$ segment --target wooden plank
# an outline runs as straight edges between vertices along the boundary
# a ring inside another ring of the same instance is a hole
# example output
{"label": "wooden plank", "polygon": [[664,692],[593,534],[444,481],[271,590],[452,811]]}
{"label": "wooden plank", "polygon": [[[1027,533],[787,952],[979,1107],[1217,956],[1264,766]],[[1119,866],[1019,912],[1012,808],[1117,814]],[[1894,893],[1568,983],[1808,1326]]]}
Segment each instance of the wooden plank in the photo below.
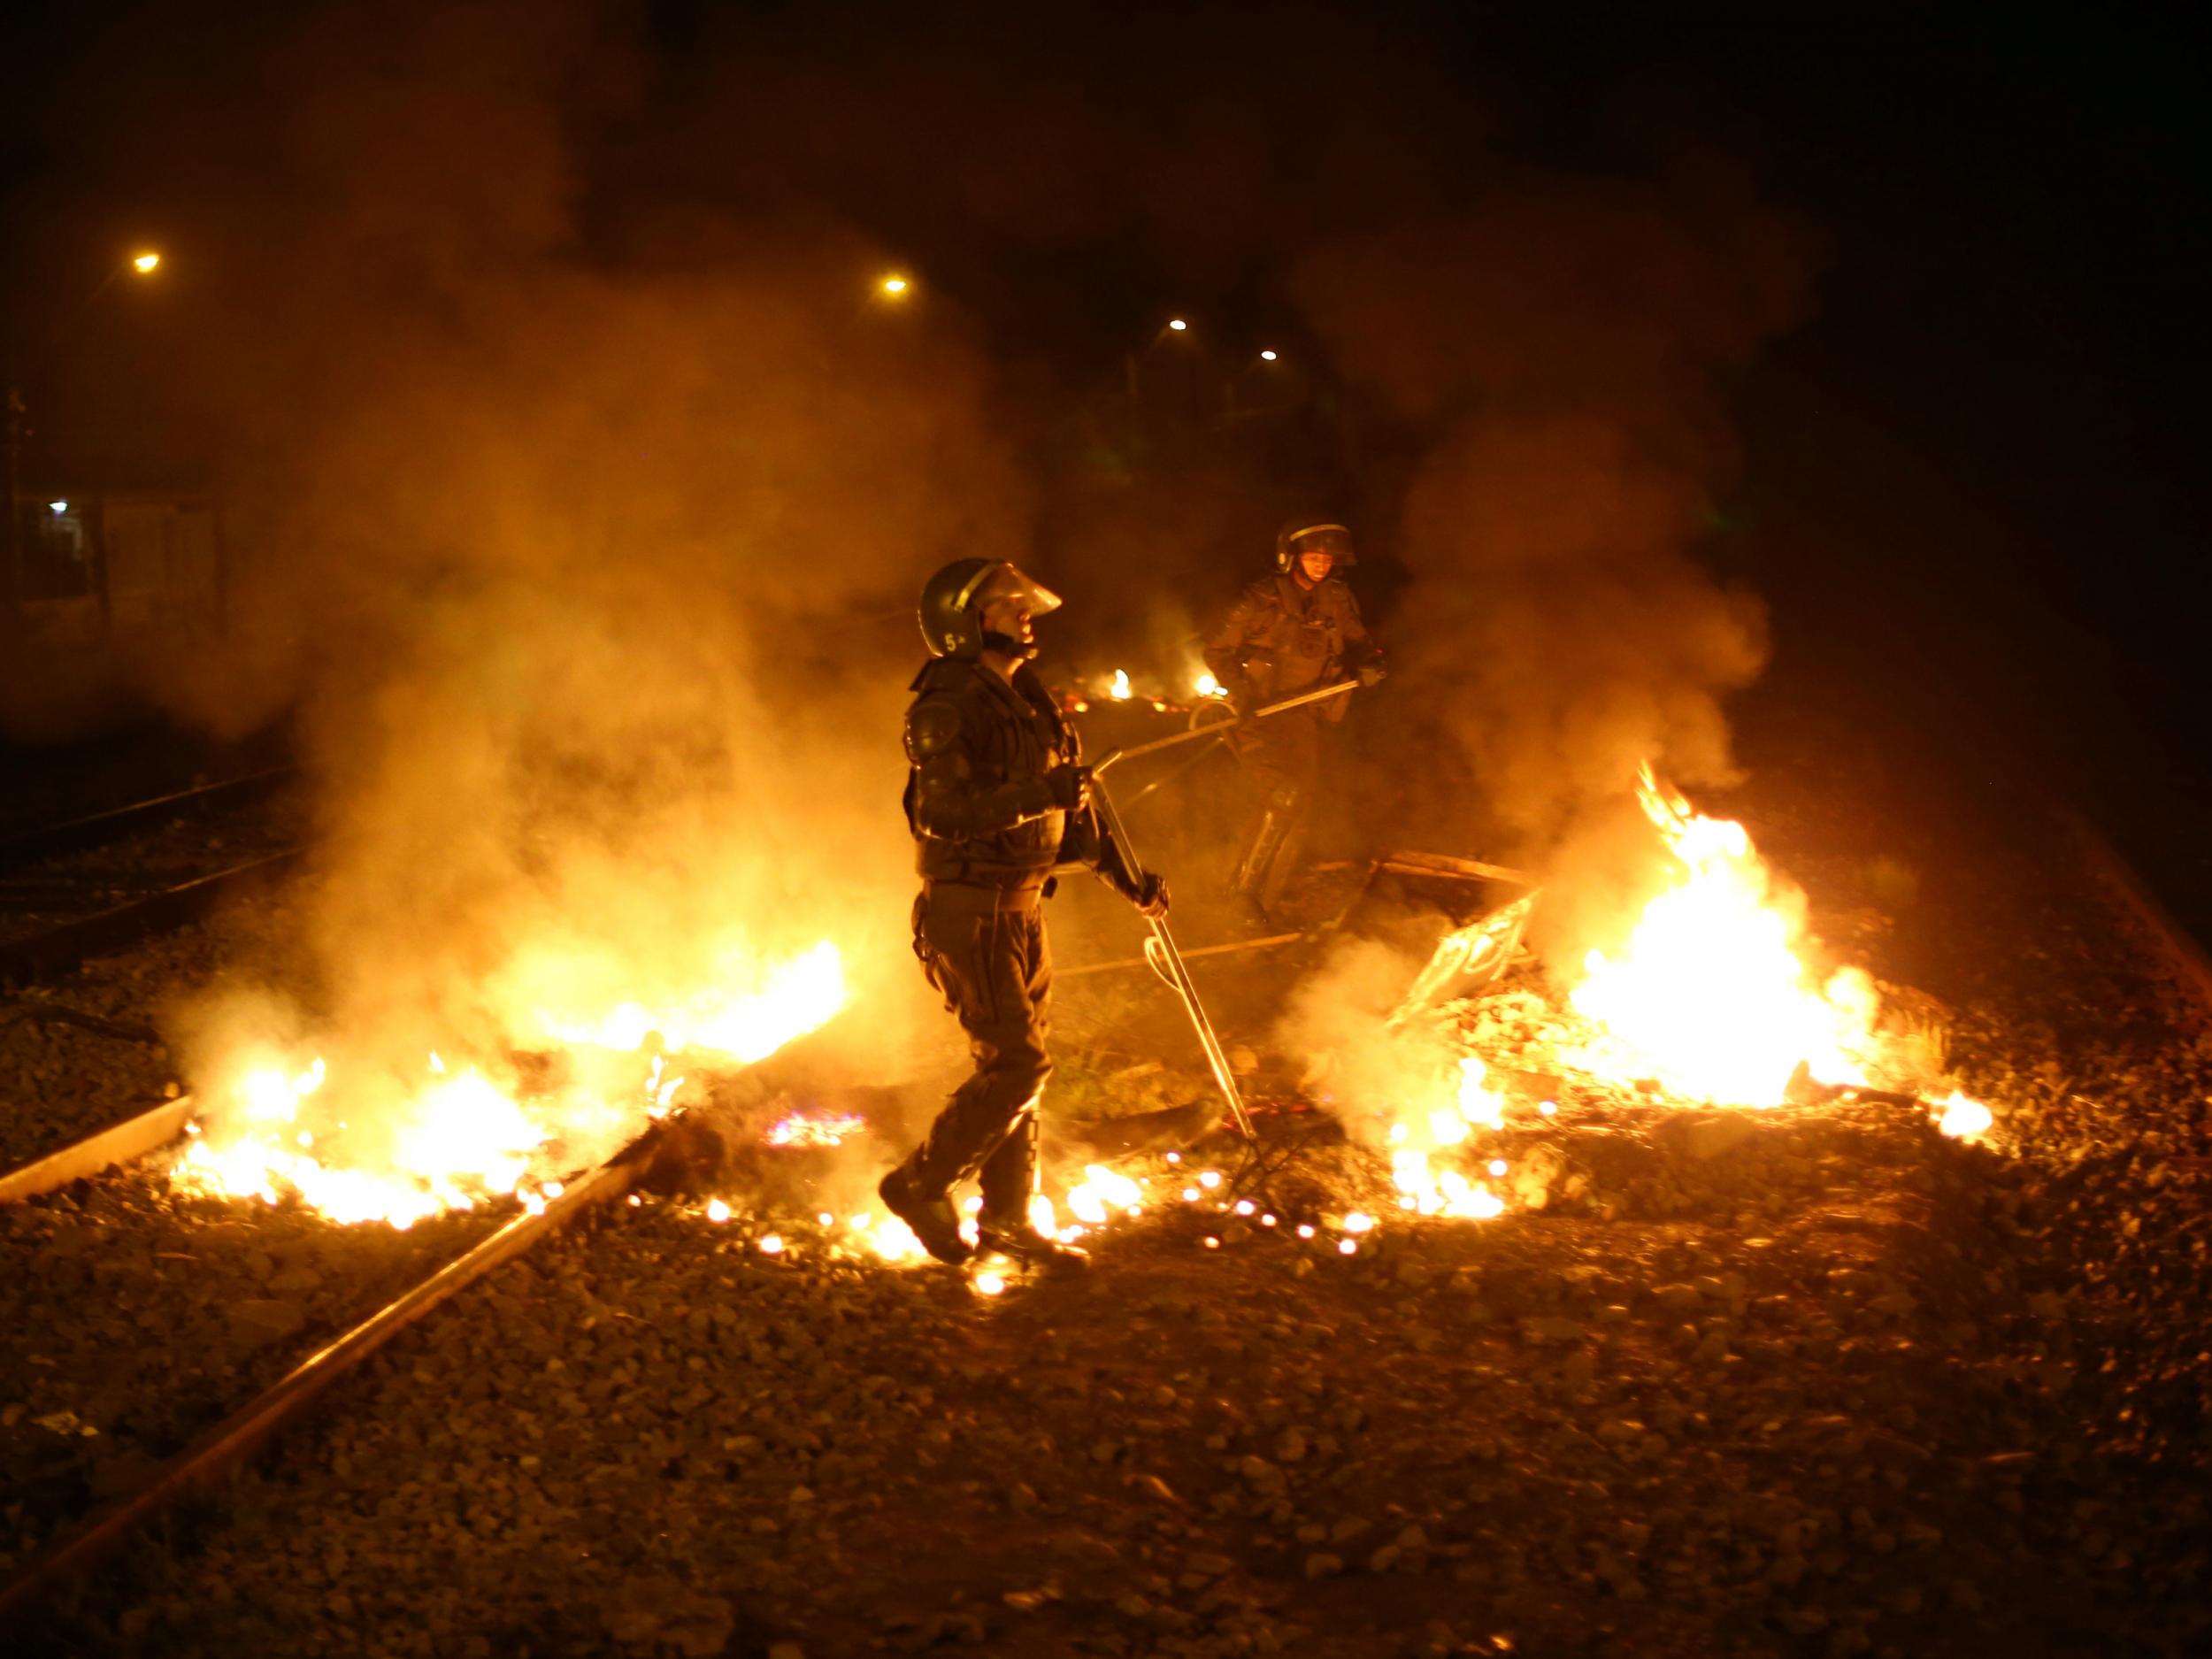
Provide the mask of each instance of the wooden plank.
{"label": "wooden plank", "polygon": [[71,1183],[145,1156],[181,1137],[195,1109],[194,1098],[188,1094],[111,1124],[73,1143],[0,1175],[0,1202],[13,1202],[56,1190]]}
{"label": "wooden plank", "polygon": [[1412,851],[1394,851],[1385,855],[1379,862],[1382,868],[1405,873],[1452,876],[1472,879],[1505,881],[1532,887],[1540,885],[1536,876],[1517,869],[1471,859]]}

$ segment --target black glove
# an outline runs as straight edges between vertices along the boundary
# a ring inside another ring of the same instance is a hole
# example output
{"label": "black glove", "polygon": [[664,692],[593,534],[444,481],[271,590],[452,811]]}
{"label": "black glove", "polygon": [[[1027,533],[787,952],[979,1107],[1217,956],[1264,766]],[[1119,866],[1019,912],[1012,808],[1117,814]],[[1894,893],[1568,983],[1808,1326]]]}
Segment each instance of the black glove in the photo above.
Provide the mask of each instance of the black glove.
{"label": "black glove", "polygon": [[1383,658],[1379,653],[1363,660],[1356,672],[1359,683],[1364,687],[1371,687],[1380,682],[1386,676],[1386,671]]}
{"label": "black glove", "polygon": [[1149,872],[1141,878],[1131,900],[1141,915],[1150,918],[1164,918],[1169,911],[1170,897],[1168,884],[1164,877],[1157,872]]}
{"label": "black glove", "polygon": [[1076,810],[1087,804],[1091,772],[1089,767],[1063,764],[1049,770],[1044,779],[1048,796],[1056,809],[1070,811]]}

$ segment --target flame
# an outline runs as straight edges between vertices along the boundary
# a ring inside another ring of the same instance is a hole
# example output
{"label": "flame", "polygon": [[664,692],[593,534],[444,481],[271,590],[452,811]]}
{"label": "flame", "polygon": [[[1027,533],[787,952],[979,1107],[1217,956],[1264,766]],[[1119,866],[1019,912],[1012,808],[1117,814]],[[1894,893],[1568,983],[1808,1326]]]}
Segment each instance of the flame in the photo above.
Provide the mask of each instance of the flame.
{"label": "flame", "polygon": [[1127,701],[1133,696],[1133,691],[1129,677],[1125,670],[1115,670],[1108,694],[1115,701]]}
{"label": "flame", "polygon": [[1947,1100],[1937,1103],[1937,1127],[1945,1136],[1978,1141],[1993,1125],[1994,1116],[1988,1106],[1954,1089]]}
{"label": "flame", "polygon": [[1777,886],[1741,824],[1695,815],[1683,798],[1658,784],[1647,765],[1641,769],[1638,796],[1676,865],[1669,886],[1646,905],[1617,956],[1594,949],[1585,957],[1586,978],[1569,995],[1572,1007],[1603,1030],[1597,1049],[1578,1058],[1594,1071],[1629,1079],[1653,1077],[1672,1093],[1713,1102],[1763,1107],[1779,1103],[1791,1074],[1801,1062],[1823,1082],[1863,1083],[1861,1058],[1871,1048],[1874,995],[1866,976],[1847,970],[1816,991],[1795,949],[1801,930],[1801,905]]}
{"label": "flame", "polygon": [[763,1138],[765,1144],[776,1147],[833,1148],[866,1127],[865,1119],[856,1115],[841,1114],[810,1115],[795,1110],[772,1125]]}
{"label": "flame", "polygon": [[1227,690],[1211,672],[1202,670],[1195,676],[1194,682],[1194,691],[1195,695],[1201,698],[1220,698],[1227,696]]}
{"label": "flame", "polygon": [[[319,1055],[304,1066],[273,1053],[249,1053],[199,1092],[210,1109],[170,1173],[179,1189],[212,1197],[300,1202],[338,1223],[382,1222],[402,1229],[435,1213],[511,1198],[534,1211],[561,1191],[557,1181],[532,1179],[538,1165],[557,1155],[576,1163],[606,1154],[671,1110],[683,1082],[656,1053],[641,1084],[634,1076],[611,1094],[580,1083],[526,1098],[475,1065],[456,1065],[434,1050],[421,1073],[402,1079],[365,1064],[349,1068],[343,1087]],[[602,1048],[638,1049],[649,1032],[661,1032],[668,1049],[700,1048],[752,1064],[825,1022],[843,1004],[845,990],[838,952],[826,942],[767,972],[753,970],[659,1011],[625,1002],[587,1022],[543,1022],[562,1040]],[[781,1144],[834,1144],[862,1124],[859,1118],[801,1121]]]}
{"label": "flame", "polygon": [[653,1009],[628,1000],[587,1019],[564,1018],[542,1010],[537,1018],[544,1034],[557,1041],[634,1052],[657,1033],[665,1051],[706,1050],[749,1064],[768,1056],[795,1036],[820,1026],[843,1005],[847,995],[840,952],[826,940],[799,956],[768,970],[743,951],[732,950],[717,967],[712,987],[673,1006]]}

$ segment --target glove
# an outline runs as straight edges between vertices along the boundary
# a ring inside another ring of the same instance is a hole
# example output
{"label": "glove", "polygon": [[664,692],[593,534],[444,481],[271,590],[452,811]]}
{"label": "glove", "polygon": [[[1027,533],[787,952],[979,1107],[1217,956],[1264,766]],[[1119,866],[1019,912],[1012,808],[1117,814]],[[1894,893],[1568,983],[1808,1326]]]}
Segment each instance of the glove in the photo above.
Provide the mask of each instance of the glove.
{"label": "glove", "polygon": [[1061,764],[1051,769],[1044,776],[1048,796],[1054,807],[1065,811],[1077,810],[1087,804],[1091,769],[1081,765]]}
{"label": "glove", "polygon": [[1171,902],[1168,884],[1164,875],[1151,872],[1141,877],[1138,884],[1138,890],[1132,900],[1140,913],[1148,918],[1164,918],[1168,913]]}
{"label": "glove", "polygon": [[1356,677],[1363,687],[1371,687],[1378,684],[1386,677],[1386,670],[1382,657],[1379,654],[1371,657],[1362,663],[1356,671]]}

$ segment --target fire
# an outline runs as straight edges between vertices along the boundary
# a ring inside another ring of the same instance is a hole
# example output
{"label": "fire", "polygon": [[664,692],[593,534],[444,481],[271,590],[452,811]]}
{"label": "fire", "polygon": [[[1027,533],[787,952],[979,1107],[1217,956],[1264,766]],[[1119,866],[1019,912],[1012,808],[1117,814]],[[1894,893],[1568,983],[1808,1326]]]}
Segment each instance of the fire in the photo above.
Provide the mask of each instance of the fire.
{"label": "fire", "polygon": [[[1385,1132],[1401,1207],[1419,1215],[1485,1220],[1502,1212],[1505,1203],[1479,1180],[1472,1180],[1449,1164],[1432,1162],[1435,1153],[1464,1145],[1477,1129],[1500,1129],[1503,1121],[1504,1099],[1487,1086],[1487,1067],[1478,1056],[1462,1056],[1455,1091],[1448,1105],[1402,1114]],[[1373,1218],[1357,1214],[1346,1217],[1346,1231],[1358,1233],[1371,1227]],[[1492,1160],[1493,1172],[1500,1172],[1497,1161]]]}
{"label": "fire", "polygon": [[403,1230],[428,1216],[500,1197],[543,1200],[523,1186],[533,1155],[549,1135],[518,1102],[473,1070],[451,1076],[432,1068],[430,1080],[379,1113],[378,1156],[365,1164],[332,1162],[333,1151],[348,1144],[344,1120],[324,1128],[322,1153],[315,1152],[318,1133],[300,1123],[305,1105],[323,1089],[328,1069],[320,1058],[297,1074],[265,1064],[248,1070],[234,1085],[239,1110],[194,1136],[171,1177],[182,1190],[224,1197],[254,1197],[274,1203],[289,1194],[341,1224],[381,1221]]}
{"label": "fire", "polygon": [[1647,766],[1641,770],[1639,797],[1676,865],[1670,886],[1645,906],[1624,945],[1613,956],[1594,948],[1585,959],[1586,978],[1570,995],[1572,1008],[1602,1028],[1601,1042],[1584,1059],[1592,1071],[1627,1078],[1651,1077],[1677,1094],[1721,1103],[1763,1107],[1779,1103],[1793,1071],[1803,1062],[1815,1078],[1832,1084],[1864,1082],[1861,1061],[1871,1047],[1876,999],[1865,975],[1845,970],[1816,991],[1795,949],[1801,932],[1801,907],[1793,893],[1779,889],[1741,825],[1694,814],[1682,797],[1659,785]]}
{"label": "fire", "polygon": [[715,968],[712,987],[675,1005],[654,1009],[626,1000],[588,1019],[569,1019],[541,1010],[538,1018],[546,1035],[558,1041],[634,1052],[657,1033],[666,1051],[704,1050],[750,1064],[768,1056],[795,1036],[820,1026],[843,1005],[847,995],[840,952],[826,940],[795,959],[766,970],[746,952],[733,951]]}
{"label": "fire", "polygon": [[812,1116],[795,1110],[772,1124],[763,1138],[766,1145],[782,1148],[833,1148],[866,1128],[865,1118],[851,1114],[826,1114]]}
{"label": "fire", "polygon": [[1127,701],[1133,695],[1129,676],[1125,670],[1116,669],[1113,674],[1108,694],[1115,701]]}
{"label": "fire", "polygon": [[[672,1109],[685,1078],[669,1073],[659,1053],[643,1074],[609,1090],[579,1082],[526,1096],[475,1065],[455,1066],[434,1050],[420,1073],[398,1079],[366,1064],[350,1067],[342,1083],[320,1056],[303,1066],[269,1054],[243,1056],[228,1074],[198,1091],[211,1110],[171,1173],[179,1189],[207,1195],[276,1202],[293,1198],[341,1224],[380,1221],[402,1229],[436,1213],[511,1198],[535,1210],[561,1189],[542,1175],[605,1156]],[[588,1021],[543,1022],[562,1041],[634,1051],[656,1031],[669,1052],[690,1048],[753,1064],[826,1021],[846,999],[841,960],[826,942],[767,972],[754,965],[706,991],[656,1011],[626,1002]],[[799,1119],[786,1144],[834,1144],[862,1125],[859,1118]]]}
{"label": "fire", "polygon": [[1955,1090],[1946,1100],[1937,1103],[1937,1127],[1944,1136],[1978,1141],[1993,1125],[1995,1117],[1989,1107]]}

